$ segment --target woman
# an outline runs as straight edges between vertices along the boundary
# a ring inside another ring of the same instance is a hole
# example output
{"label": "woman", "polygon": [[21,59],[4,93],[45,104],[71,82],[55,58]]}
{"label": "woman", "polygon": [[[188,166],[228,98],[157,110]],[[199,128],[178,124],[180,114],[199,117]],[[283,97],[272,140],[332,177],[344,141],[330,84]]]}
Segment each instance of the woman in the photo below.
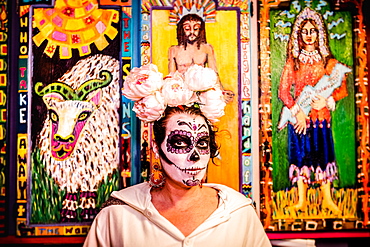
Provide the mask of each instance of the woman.
{"label": "woman", "polygon": [[[213,86],[216,81],[208,83],[209,88],[202,91],[194,91],[193,96],[181,77],[174,75],[167,77],[161,87],[154,86],[158,81],[153,80],[156,70],[152,67],[143,72],[134,70],[130,78],[126,79],[124,93],[127,97],[134,98],[146,90],[145,96],[136,102],[134,109],[141,120],[151,123],[155,118],[153,127],[155,141],[153,145],[153,151],[160,161],[162,165],[156,164],[152,172],[150,183],[143,183],[112,193],[112,199],[108,200],[108,204],[114,204],[103,208],[94,221],[84,246],[266,246],[271,246],[257,215],[250,200],[234,190],[223,185],[202,183],[205,179],[209,160],[216,156],[218,148],[215,142],[215,134],[211,122],[215,122],[223,113],[224,102],[217,104],[223,97]],[[172,89],[171,98],[160,99],[168,89]],[[197,83],[196,76],[190,83],[195,83],[204,85],[209,82]],[[154,94],[156,99],[142,100]],[[199,72],[207,72],[205,68],[199,67]],[[131,95],[133,87],[136,92]],[[180,98],[181,93],[187,95]],[[180,102],[188,104],[176,104]]]}
{"label": "woman", "polygon": [[[338,83],[339,84],[328,97],[318,94],[313,97],[310,105],[304,109],[299,101],[300,95],[309,88],[314,88],[316,92],[320,92],[318,84],[325,76],[332,79],[339,63],[332,55],[329,48],[326,31],[322,18],[318,13],[307,7],[298,15],[294,25],[288,47],[287,61],[282,73],[279,89],[279,97],[295,118],[295,123],[288,124],[288,149],[290,168],[289,175],[292,183],[298,183],[299,202],[294,206],[298,210],[304,210],[306,205],[306,194],[307,184],[316,183],[320,185],[323,195],[322,208],[330,209],[335,215],[341,212],[331,198],[330,189],[332,181],[337,179],[337,166],[335,161],[334,148],[331,127],[331,111],[335,110],[336,102],[347,96],[346,79],[345,72],[338,70],[342,76]],[[347,73],[349,68],[341,65]],[[292,95],[292,88],[295,89]]]}

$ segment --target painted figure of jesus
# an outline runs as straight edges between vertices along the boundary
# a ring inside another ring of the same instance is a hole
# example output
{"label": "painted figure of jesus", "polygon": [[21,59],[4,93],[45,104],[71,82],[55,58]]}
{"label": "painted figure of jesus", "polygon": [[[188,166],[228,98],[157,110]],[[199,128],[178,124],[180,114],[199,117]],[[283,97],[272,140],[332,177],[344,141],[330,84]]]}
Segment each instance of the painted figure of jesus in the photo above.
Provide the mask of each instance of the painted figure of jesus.
{"label": "painted figure of jesus", "polygon": [[200,65],[204,67],[207,65],[208,67],[214,69],[217,73],[216,61],[212,45],[208,44],[206,40],[205,23],[201,17],[196,14],[189,14],[182,17],[177,26],[177,33],[178,45],[171,46],[168,53],[169,62],[168,66],[169,72],[173,72],[177,71],[183,74],[192,64],[196,64]]}
{"label": "painted figure of jesus", "polygon": [[[178,45],[174,45],[169,48],[168,55],[169,62],[168,65],[168,69],[170,73],[177,71],[184,74],[191,65],[196,64],[204,67],[208,67],[212,69],[218,74],[216,61],[213,48],[211,44],[207,43],[206,37],[205,22],[198,14],[187,14],[181,18],[177,25],[177,35]],[[229,90],[225,90],[220,81],[220,86],[223,91],[225,99],[227,103],[232,101],[235,94]]]}

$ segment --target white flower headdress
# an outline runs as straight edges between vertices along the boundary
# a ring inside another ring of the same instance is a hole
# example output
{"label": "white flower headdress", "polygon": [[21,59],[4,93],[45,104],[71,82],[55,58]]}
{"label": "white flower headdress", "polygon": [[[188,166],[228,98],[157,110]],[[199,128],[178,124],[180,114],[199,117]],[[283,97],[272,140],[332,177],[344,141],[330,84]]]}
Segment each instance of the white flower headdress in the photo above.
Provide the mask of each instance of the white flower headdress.
{"label": "white flower headdress", "polygon": [[161,118],[167,106],[173,107],[182,106],[190,106],[199,107],[204,116],[212,123],[218,122],[220,117],[224,116],[224,111],[225,103],[223,94],[218,82],[217,74],[213,69],[207,68],[197,65],[192,65],[183,75],[178,72],[172,73],[164,78],[162,78],[162,73],[159,72],[156,65],[145,65],[139,68],[133,68],[125,81],[123,91],[123,95],[132,100],[135,101],[133,109],[137,115],[139,119],[145,122],[153,122]]}

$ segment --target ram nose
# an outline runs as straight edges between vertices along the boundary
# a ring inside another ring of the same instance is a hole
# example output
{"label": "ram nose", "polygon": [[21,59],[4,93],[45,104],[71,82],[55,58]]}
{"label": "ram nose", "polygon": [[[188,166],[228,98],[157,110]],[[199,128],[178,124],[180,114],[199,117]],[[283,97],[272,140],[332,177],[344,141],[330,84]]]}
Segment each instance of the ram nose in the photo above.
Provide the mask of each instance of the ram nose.
{"label": "ram nose", "polygon": [[55,140],[61,142],[66,142],[73,143],[75,139],[76,138],[72,135],[69,135],[65,137],[63,137],[59,134],[55,134],[54,137]]}

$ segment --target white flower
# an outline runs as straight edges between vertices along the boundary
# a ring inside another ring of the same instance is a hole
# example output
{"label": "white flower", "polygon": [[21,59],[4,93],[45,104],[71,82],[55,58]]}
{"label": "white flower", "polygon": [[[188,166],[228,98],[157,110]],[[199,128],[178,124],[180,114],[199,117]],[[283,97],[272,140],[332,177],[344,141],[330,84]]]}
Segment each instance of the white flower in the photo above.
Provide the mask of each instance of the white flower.
{"label": "white flower", "polygon": [[123,91],[123,95],[135,102],[133,109],[139,119],[145,122],[151,122],[159,120],[162,116],[167,106],[174,107],[185,105],[190,107],[193,105],[199,105],[200,109],[205,117],[212,123],[219,121],[218,119],[224,115],[224,108],[226,104],[220,86],[216,72],[214,70],[197,65],[192,65],[187,71],[184,76],[178,72],[172,73],[163,80],[162,73],[158,72],[157,66],[151,64],[137,68],[133,68],[125,81],[125,85]]}
{"label": "white flower", "polygon": [[135,102],[133,109],[139,119],[145,122],[150,122],[155,121],[161,118],[164,111],[166,107],[163,96],[161,95],[159,91],[158,91],[154,93],[156,94],[152,94],[145,97],[140,100]]}
{"label": "white flower", "polygon": [[206,68],[195,64],[188,68],[188,69],[185,73],[185,83],[188,88],[189,89],[193,91],[205,91],[209,89],[216,88],[218,88],[218,80],[216,72],[212,69],[210,68]]}
{"label": "white flower", "polygon": [[133,68],[130,73],[126,78],[124,85],[123,91],[123,95],[130,99],[135,101],[154,93],[162,88],[163,84],[162,73],[158,72],[157,66],[152,64],[148,64],[150,65],[145,65],[139,68]]}
{"label": "white flower", "polygon": [[214,123],[220,121],[217,119],[221,117],[225,114],[224,109],[225,105],[226,106],[222,92],[220,89],[213,89],[206,91],[199,94],[200,106],[200,108],[205,117],[209,119],[210,122]]}
{"label": "white flower", "polygon": [[190,103],[191,103],[191,99],[194,93],[194,92],[190,90],[185,86],[184,81],[181,74],[180,73],[176,71],[175,73],[165,78],[164,83],[164,85],[162,89],[162,94],[164,98],[165,103],[172,107],[175,107],[179,105],[186,105]]}

